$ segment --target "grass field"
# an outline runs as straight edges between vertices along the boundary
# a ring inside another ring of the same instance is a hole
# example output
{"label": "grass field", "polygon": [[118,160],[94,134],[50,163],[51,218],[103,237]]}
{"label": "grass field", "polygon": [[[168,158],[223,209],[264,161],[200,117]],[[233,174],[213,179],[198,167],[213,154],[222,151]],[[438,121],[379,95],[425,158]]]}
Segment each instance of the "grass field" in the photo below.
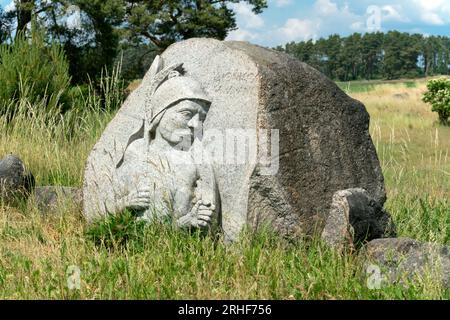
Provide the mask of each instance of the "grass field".
{"label": "grass field", "polygon": [[[413,280],[408,286],[391,286],[378,290],[369,290],[366,284],[367,275],[364,266],[364,252],[339,255],[315,240],[287,245],[269,234],[243,235],[240,241],[228,246],[211,238],[174,231],[163,225],[145,226],[131,222],[129,217],[124,216],[108,225],[99,226],[95,229],[86,225],[79,209],[68,203],[62,204],[56,213],[42,215],[31,202],[18,208],[0,206],[0,299],[356,299],[450,299],[450,293],[430,278]],[[437,126],[437,115],[432,113],[429,106],[420,101],[425,88],[425,81],[404,81],[392,83],[338,84],[353,97],[364,102],[371,116],[370,132],[375,143],[385,176],[388,196],[386,207],[393,215],[400,236],[450,245],[450,127]],[[38,186],[56,184],[81,186],[84,162],[91,148],[113,115],[109,113],[93,111],[95,103],[87,98],[85,111],[69,113],[62,122],[58,117],[46,119],[36,110],[32,119],[20,115],[11,123],[0,117],[0,157],[9,152],[18,154],[36,176]],[[71,290],[68,286],[69,272],[75,265],[80,271],[80,289]],[[20,109],[31,108],[23,100]]]}

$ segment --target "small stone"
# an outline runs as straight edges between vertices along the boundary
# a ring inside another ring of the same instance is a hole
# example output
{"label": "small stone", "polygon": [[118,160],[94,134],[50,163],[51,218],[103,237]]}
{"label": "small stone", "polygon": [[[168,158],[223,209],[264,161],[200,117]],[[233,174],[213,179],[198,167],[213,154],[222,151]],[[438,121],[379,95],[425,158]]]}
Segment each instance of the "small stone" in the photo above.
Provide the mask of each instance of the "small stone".
{"label": "small stone", "polygon": [[346,247],[358,247],[361,243],[375,239],[395,236],[395,227],[392,221],[390,214],[385,211],[380,204],[372,198],[366,190],[358,188],[337,191],[333,196],[331,207],[325,227],[322,233],[322,239],[329,245],[340,250]]}
{"label": "small stone", "polygon": [[82,190],[78,188],[71,187],[57,186],[45,186],[41,187],[35,187],[34,199],[35,203],[40,211],[46,212],[54,210],[58,207],[58,205],[67,201],[72,203],[78,207],[82,208]]}
{"label": "small stone", "polygon": [[17,156],[9,154],[0,160],[0,200],[7,202],[12,202],[21,198],[27,198],[30,193],[33,189],[35,182],[34,176],[26,168],[21,159]]}
{"label": "small stone", "polygon": [[421,242],[407,238],[389,238],[385,239],[379,239],[373,240],[366,245],[366,250],[368,257],[368,263],[378,266],[381,270],[381,275],[387,282],[392,284],[399,283],[404,283],[404,280],[413,281],[418,277],[423,279],[430,278],[437,281],[445,288],[450,288],[450,247],[438,244]]}

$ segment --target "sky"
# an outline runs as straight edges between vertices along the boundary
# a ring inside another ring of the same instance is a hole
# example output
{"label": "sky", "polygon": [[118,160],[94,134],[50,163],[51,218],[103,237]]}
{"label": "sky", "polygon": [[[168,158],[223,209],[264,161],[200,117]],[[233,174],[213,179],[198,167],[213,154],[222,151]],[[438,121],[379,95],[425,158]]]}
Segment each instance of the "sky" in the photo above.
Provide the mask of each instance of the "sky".
{"label": "sky", "polygon": [[[254,15],[249,5],[245,2],[229,5],[235,10],[238,28],[230,33],[227,40],[242,40],[265,46],[272,47],[294,41],[313,40],[333,34],[344,36],[357,32],[364,33],[364,32],[397,30],[402,32],[419,33],[426,35],[443,35],[450,36],[450,0],[399,0],[395,1],[383,0],[268,0],[268,8],[260,15]],[[4,9],[11,5],[12,0],[0,0],[0,4]]]}
{"label": "sky", "polygon": [[266,46],[277,46],[293,41],[300,41],[327,37],[332,34],[337,34],[344,36],[357,32],[383,31],[396,30],[403,32],[418,33],[426,35],[443,35],[450,36],[450,0],[401,0],[395,1],[381,0],[268,0],[269,7],[260,15],[254,15],[251,11],[250,6],[243,2],[233,5],[237,14],[238,30],[231,32],[227,39],[234,40],[243,40]]}

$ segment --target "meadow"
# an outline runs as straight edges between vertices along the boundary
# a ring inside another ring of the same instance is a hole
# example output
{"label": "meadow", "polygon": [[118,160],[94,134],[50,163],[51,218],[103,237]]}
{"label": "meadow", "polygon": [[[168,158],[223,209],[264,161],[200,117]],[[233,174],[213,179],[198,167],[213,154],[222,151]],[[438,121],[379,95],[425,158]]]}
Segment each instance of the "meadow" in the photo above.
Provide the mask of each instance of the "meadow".
{"label": "meadow", "polygon": [[[173,230],[165,225],[146,226],[135,222],[128,215],[94,226],[87,226],[79,208],[70,203],[62,203],[55,212],[44,214],[39,212],[31,200],[14,208],[4,204],[0,206],[0,299],[450,299],[450,293],[429,277],[415,279],[406,285],[391,285],[374,291],[368,288],[363,251],[340,254],[329,249],[317,239],[307,239],[288,244],[269,234],[243,234],[241,240],[231,245],[226,245],[212,238]],[[439,126],[430,106],[420,101],[426,85],[424,80],[407,80],[390,83],[339,83],[348,94],[364,103],[371,117],[370,131],[384,172],[388,198],[386,207],[394,217],[399,236],[450,245],[450,127]],[[115,112],[100,110],[95,96],[88,95],[80,101],[83,107],[68,112],[65,116],[42,114],[40,106],[21,101],[11,107],[21,110],[11,122],[5,117],[0,117],[0,157],[10,152],[19,155],[34,174],[38,185],[62,185],[82,187],[85,159]],[[74,265],[80,270],[80,289],[70,289],[67,282]]]}

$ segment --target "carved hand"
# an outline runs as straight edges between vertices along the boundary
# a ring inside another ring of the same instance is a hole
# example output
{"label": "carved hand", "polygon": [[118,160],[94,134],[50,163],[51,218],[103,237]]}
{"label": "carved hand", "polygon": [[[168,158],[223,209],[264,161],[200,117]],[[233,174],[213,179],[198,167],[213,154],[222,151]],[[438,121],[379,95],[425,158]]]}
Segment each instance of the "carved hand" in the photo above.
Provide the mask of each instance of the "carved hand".
{"label": "carved hand", "polygon": [[210,203],[203,200],[196,201],[196,203],[188,214],[183,216],[177,220],[178,226],[183,227],[195,227],[204,229],[210,227],[212,217],[215,211],[215,206]]}
{"label": "carved hand", "polygon": [[140,211],[149,208],[151,200],[151,194],[150,189],[146,188],[141,188],[143,189],[133,191],[129,194],[122,200],[124,208],[134,210]]}

